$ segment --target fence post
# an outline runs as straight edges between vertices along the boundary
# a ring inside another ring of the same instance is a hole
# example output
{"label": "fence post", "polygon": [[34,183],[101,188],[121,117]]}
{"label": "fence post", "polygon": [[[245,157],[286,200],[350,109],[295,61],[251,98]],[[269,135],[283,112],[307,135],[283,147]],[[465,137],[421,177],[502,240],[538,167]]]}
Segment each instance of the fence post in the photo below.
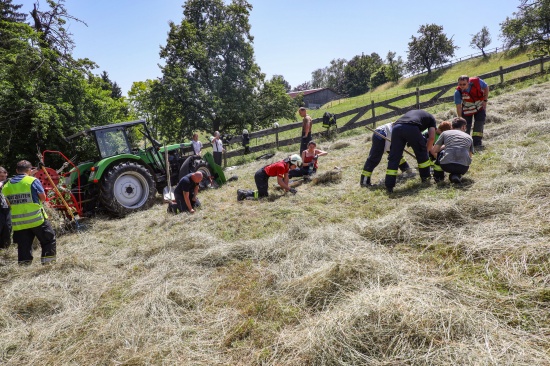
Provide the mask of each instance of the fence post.
{"label": "fence post", "polygon": [[275,123],[273,126],[275,130],[276,147],[278,150],[279,148],[279,144],[278,127],[279,127],[278,123]]}
{"label": "fence post", "polygon": [[543,74],[544,72],[544,56],[541,56],[540,61],[540,73]]}
{"label": "fence post", "polygon": [[226,152],[224,151],[222,151],[224,164],[224,168],[228,167],[227,166],[227,159]]}
{"label": "fence post", "polygon": [[371,100],[371,104],[372,114],[373,122],[374,124],[375,114],[375,109],[374,104],[375,104],[374,100]]}
{"label": "fence post", "polygon": [[416,109],[420,109],[420,91],[418,87],[416,89]]}
{"label": "fence post", "polygon": [[503,68],[501,65],[499,68],[500,84],[503,84],[504,82],[504,77]]}

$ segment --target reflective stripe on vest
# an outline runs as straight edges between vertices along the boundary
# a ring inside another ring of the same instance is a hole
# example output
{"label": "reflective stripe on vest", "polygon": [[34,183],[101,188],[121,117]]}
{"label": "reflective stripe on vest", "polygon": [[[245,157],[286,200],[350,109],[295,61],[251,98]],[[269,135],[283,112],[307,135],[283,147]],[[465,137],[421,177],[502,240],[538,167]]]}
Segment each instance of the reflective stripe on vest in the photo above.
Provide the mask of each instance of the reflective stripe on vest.
{"label": "reflective stripe on vest", "polygon": [[26,176],[16,183],[7,182],[3,188],[3,192],[10,204],[12,216],[12,222],[13,230],[17,231],[41,226],[46,218],[41,205],[32,201],[32,195],[31,186],[36,178],[28,176]]}
{"label": "reflective stripe on vest", "polygon": [[462,95],[462,111],[465,116],[473,115],[483,108],[484,95],[480,85],[479,78],[473,77],[469,79],[470,88],[470,92],[464,91],[458,87],[457,88]]}
{"label": "reflective stripe on vest", "polygon": [[418,167],[421,168],[426,168],[430,166],[431,166],[431,162],[432,161],[428,160],[424,162],[419,164]]}

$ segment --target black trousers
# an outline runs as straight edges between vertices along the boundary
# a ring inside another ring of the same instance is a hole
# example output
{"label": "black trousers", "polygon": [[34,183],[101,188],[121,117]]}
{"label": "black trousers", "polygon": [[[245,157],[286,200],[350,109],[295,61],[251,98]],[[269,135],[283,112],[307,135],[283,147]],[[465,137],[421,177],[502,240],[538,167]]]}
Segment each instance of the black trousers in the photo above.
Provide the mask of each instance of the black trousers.
{"label": "black trousers", "polygon": [[[174,195],[176,202],[177,209],[181,212],[189,212],[189,210],[185,202],[184,194],[174,193]],[[193,200],[194,196],[195,198],[194,192],[190,192],[189,197],[193,209],[200,206],[200,202],[197,197],[194,202]]]}
{"label": "black trousers", "polygon": [[214,161],[217,165],[222,166],[222,152],[218,152],[214,151],[213,154]]}
{"label": "black trousers", "polygon": [[466,134],[470,134],[472,127],[473,123],[473,130],[472,137],[474,146],[478,146],[482,145],[484,125],[486,118],[486,113],[485,109],[483,109],[472,115],[466,116],[463,114],[462,116],[467,122]]}
{"label": "black trousers", "polygon": [[408,143],[414,151],[418,164],[419,175],[423,180],[430,177],[430,163],[425,139],[422,134],[419,127],[413,124],[400,123],[394,125],[392,132],[392,141],[388,161],[388,165],[385,180],[385,184],[387,188],[392,189],[395,187],[397,175],[397,171],[406,145]]}
{"label": "black trousers", "polygon": [[300,152],[300,157],[304,150],[307,150],[307,146],[310,141],[312,140],[312,136],[310,132],[306,137],[303,137],[303,135],[301,139]]}
{"label": "black trousers", "polygon": [[[379,164],[382,159],[384,152],[386,141],[380,137],[374,134],[372,139],[372,143],[369,155],[364,165],[363,170],[367,172],[373,172],[374,170]],[[400,162],[399,169],[405,171],[410,168],[407,161],[401,162],[402,158],[401,156]]]}
{"label": "black trousers", "polygon": [[10,208],[6,209],[0,209],[0,248],[8,248],[11,243],[11,238],[12,228]]}
{"label": "black trousers", "polygon": [[56,260],[56,237],[55,232],[48,220],[45,220],[43,224],[33,228],[16,231],[13,234],[13,241],[18,245],[18,260],[20,264],[29,264],[33,261],[32,248],[32,244],[35,237],[39,240],[42,250],[41,259],[42,265]]}
{"label": "black trousers", "polygon": [[263,197],[267,197],[268,195],[268,183],[269,177],[265,171],[264,168],[260,168],[255,174],[254,178],[258,192],[258,198]]}

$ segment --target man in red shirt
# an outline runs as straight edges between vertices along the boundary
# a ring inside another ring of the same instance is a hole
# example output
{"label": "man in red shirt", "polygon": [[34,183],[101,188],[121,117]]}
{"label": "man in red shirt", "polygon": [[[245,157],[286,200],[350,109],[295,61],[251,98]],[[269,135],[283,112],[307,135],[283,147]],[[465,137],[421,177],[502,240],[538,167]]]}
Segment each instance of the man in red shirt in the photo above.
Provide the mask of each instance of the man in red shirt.
{"label": "man in red shirt", "polygon": [[243,190],[239,189],[237,192],[237,198],[239,202],[245,199],[256,199],[268,196],[268,183],[269,177],[277,177],[277,182],[286,192],[290,191],[294,195],[297,191],[289,186],[289,178],[288,174],[290,169],[295,169],[303,164],[300,155],[294,154],[284,160],[271,164],[259,169],[255,174],[255,179],[257,190]]}

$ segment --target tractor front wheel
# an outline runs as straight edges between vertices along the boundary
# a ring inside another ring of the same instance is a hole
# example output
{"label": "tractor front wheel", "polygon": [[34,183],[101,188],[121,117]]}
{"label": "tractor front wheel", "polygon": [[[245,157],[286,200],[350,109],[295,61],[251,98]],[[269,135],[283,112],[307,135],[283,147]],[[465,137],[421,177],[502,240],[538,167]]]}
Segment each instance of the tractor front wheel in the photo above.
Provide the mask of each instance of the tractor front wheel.
{"label": "tractor front wheel", "polygon": [[100,200],[103,207],[111,213],[117,216],[123,216],[136,211],[150,208],[154,204],[155,190],[155,184],[152,176],[148,170],[143,166],[134,162],[124,162],[112,167],[103,178],[101,189]]}

